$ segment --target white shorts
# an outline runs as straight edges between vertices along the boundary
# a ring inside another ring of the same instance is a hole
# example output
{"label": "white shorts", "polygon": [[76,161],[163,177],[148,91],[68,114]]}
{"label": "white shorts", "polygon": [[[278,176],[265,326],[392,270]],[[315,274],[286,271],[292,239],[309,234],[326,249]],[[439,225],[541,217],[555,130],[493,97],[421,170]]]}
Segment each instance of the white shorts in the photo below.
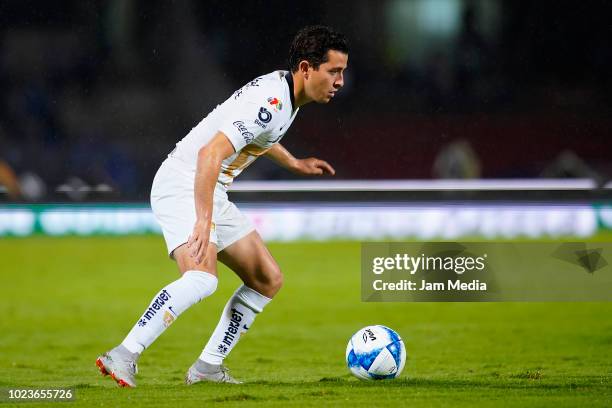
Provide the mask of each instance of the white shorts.
{"label": "white shorts", "polygon": [[[169,157],[163,162],[154,179],[151,192],[151,206],[156,219],[161,226],[170,257],[176,248],[187,242],[192,232],[196,219],[194,195],[194,181],[195,173],[178,159]],[[215,244],[218,253],[255,229],[253,225],[228,198],[226,190],[223,186],[217,183],[214,191],[212,223],[209,242]]]}

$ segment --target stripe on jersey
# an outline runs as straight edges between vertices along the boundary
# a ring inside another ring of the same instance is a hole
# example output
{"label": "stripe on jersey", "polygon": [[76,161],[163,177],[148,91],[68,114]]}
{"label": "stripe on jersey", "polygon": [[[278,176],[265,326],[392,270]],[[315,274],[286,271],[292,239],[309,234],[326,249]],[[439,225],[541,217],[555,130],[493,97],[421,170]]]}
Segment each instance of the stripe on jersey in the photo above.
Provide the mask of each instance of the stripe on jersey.
{"label": "stripe on jersey", "polygon": [[266,153],[271,147],[265,148],[251,144],[246,146],[241,150],[239,154],[227,167],[222,173],[233,179],[235,176],[234,172],[237,170],[241,171],[255,160],[248,160],[252,157],[256,158]]}

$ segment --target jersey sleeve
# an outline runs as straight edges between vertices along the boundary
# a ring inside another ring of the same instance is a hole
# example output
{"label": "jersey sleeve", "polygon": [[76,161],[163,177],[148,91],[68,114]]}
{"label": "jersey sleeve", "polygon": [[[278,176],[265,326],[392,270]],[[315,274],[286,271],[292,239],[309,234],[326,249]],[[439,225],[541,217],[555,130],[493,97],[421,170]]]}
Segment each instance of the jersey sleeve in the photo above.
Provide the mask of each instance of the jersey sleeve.
{"label": "jersey sleeve", "polygon": [[238,97],[242,100],[237,102],[236,108],[221,124],[219,130],[227,136],[232,144],[236,152],[241,150],[259,136],[264,133],[269,132],[277,125],[280,114],[274,111],[268,100],[268,97],[276,96],[271,94],[266,96],[264,89],[258,89],[252,92],[246,92]]}

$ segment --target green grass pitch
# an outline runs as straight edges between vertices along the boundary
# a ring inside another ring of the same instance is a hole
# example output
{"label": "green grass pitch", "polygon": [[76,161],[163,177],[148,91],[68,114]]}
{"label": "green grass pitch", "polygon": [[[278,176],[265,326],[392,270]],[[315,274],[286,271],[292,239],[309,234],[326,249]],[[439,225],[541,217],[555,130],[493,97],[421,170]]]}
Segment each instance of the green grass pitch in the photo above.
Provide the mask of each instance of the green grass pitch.
{"label": "green grass pitch", "polygon": [[[0,388],[50,387],[74,387],[76,396],[74,407],[233,406],[393,406],[427,407],[470,406],[590,406],[612,406],[612,303],[361,303],[360,298],[360,243],[350,242],[270,244],[270,248],[285,273],[285,286],[226,361],[233,375],[248,382],[243,385],[209,384],[183,385],[183,374],[201,351],[226,300],[239,283],[230,271],[221,268],[218,292],[186,312],[141,357],[138,389],[119,389],[110,379],[101,377],[94,364],[96,356],[121,341],[158,289],[178,276],[174,264],[167,259],[162,237],[137,237],[53,238],[45,237],[0,239],[1,298],[0,323]],[[409,356],[402,378],[387,382],[361,382],[350,375],[344,363],[345,344],[355,331],[368,324],[386,324],[403,336]],[[41,403],[19,403],[20,408]]]}

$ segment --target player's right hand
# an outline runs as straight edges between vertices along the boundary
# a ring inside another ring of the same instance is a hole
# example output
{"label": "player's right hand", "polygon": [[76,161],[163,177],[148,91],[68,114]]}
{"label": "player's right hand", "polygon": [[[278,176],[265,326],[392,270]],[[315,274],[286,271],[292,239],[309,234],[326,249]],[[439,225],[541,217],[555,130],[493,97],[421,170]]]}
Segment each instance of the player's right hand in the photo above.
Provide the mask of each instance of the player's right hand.
{"label": "player's right hand", "polygon": [[204,261],[207,248],[209,243],[210,227],[210,221],[204,220],[198,220],[195,224],[192,234],[190,235],[187,243],[187,247],[190,251],[189,253],[197,265]]}
{"label": "player's right hand", "polygon": [[297,159],[295,168],[293,169],[294,173],[301,175],[308,176],[319,176],[327,174],[332,176],[335,175],[335,169],[327,162],[323,160],[317,158],[311,157],[312,158],[301,159]]}

